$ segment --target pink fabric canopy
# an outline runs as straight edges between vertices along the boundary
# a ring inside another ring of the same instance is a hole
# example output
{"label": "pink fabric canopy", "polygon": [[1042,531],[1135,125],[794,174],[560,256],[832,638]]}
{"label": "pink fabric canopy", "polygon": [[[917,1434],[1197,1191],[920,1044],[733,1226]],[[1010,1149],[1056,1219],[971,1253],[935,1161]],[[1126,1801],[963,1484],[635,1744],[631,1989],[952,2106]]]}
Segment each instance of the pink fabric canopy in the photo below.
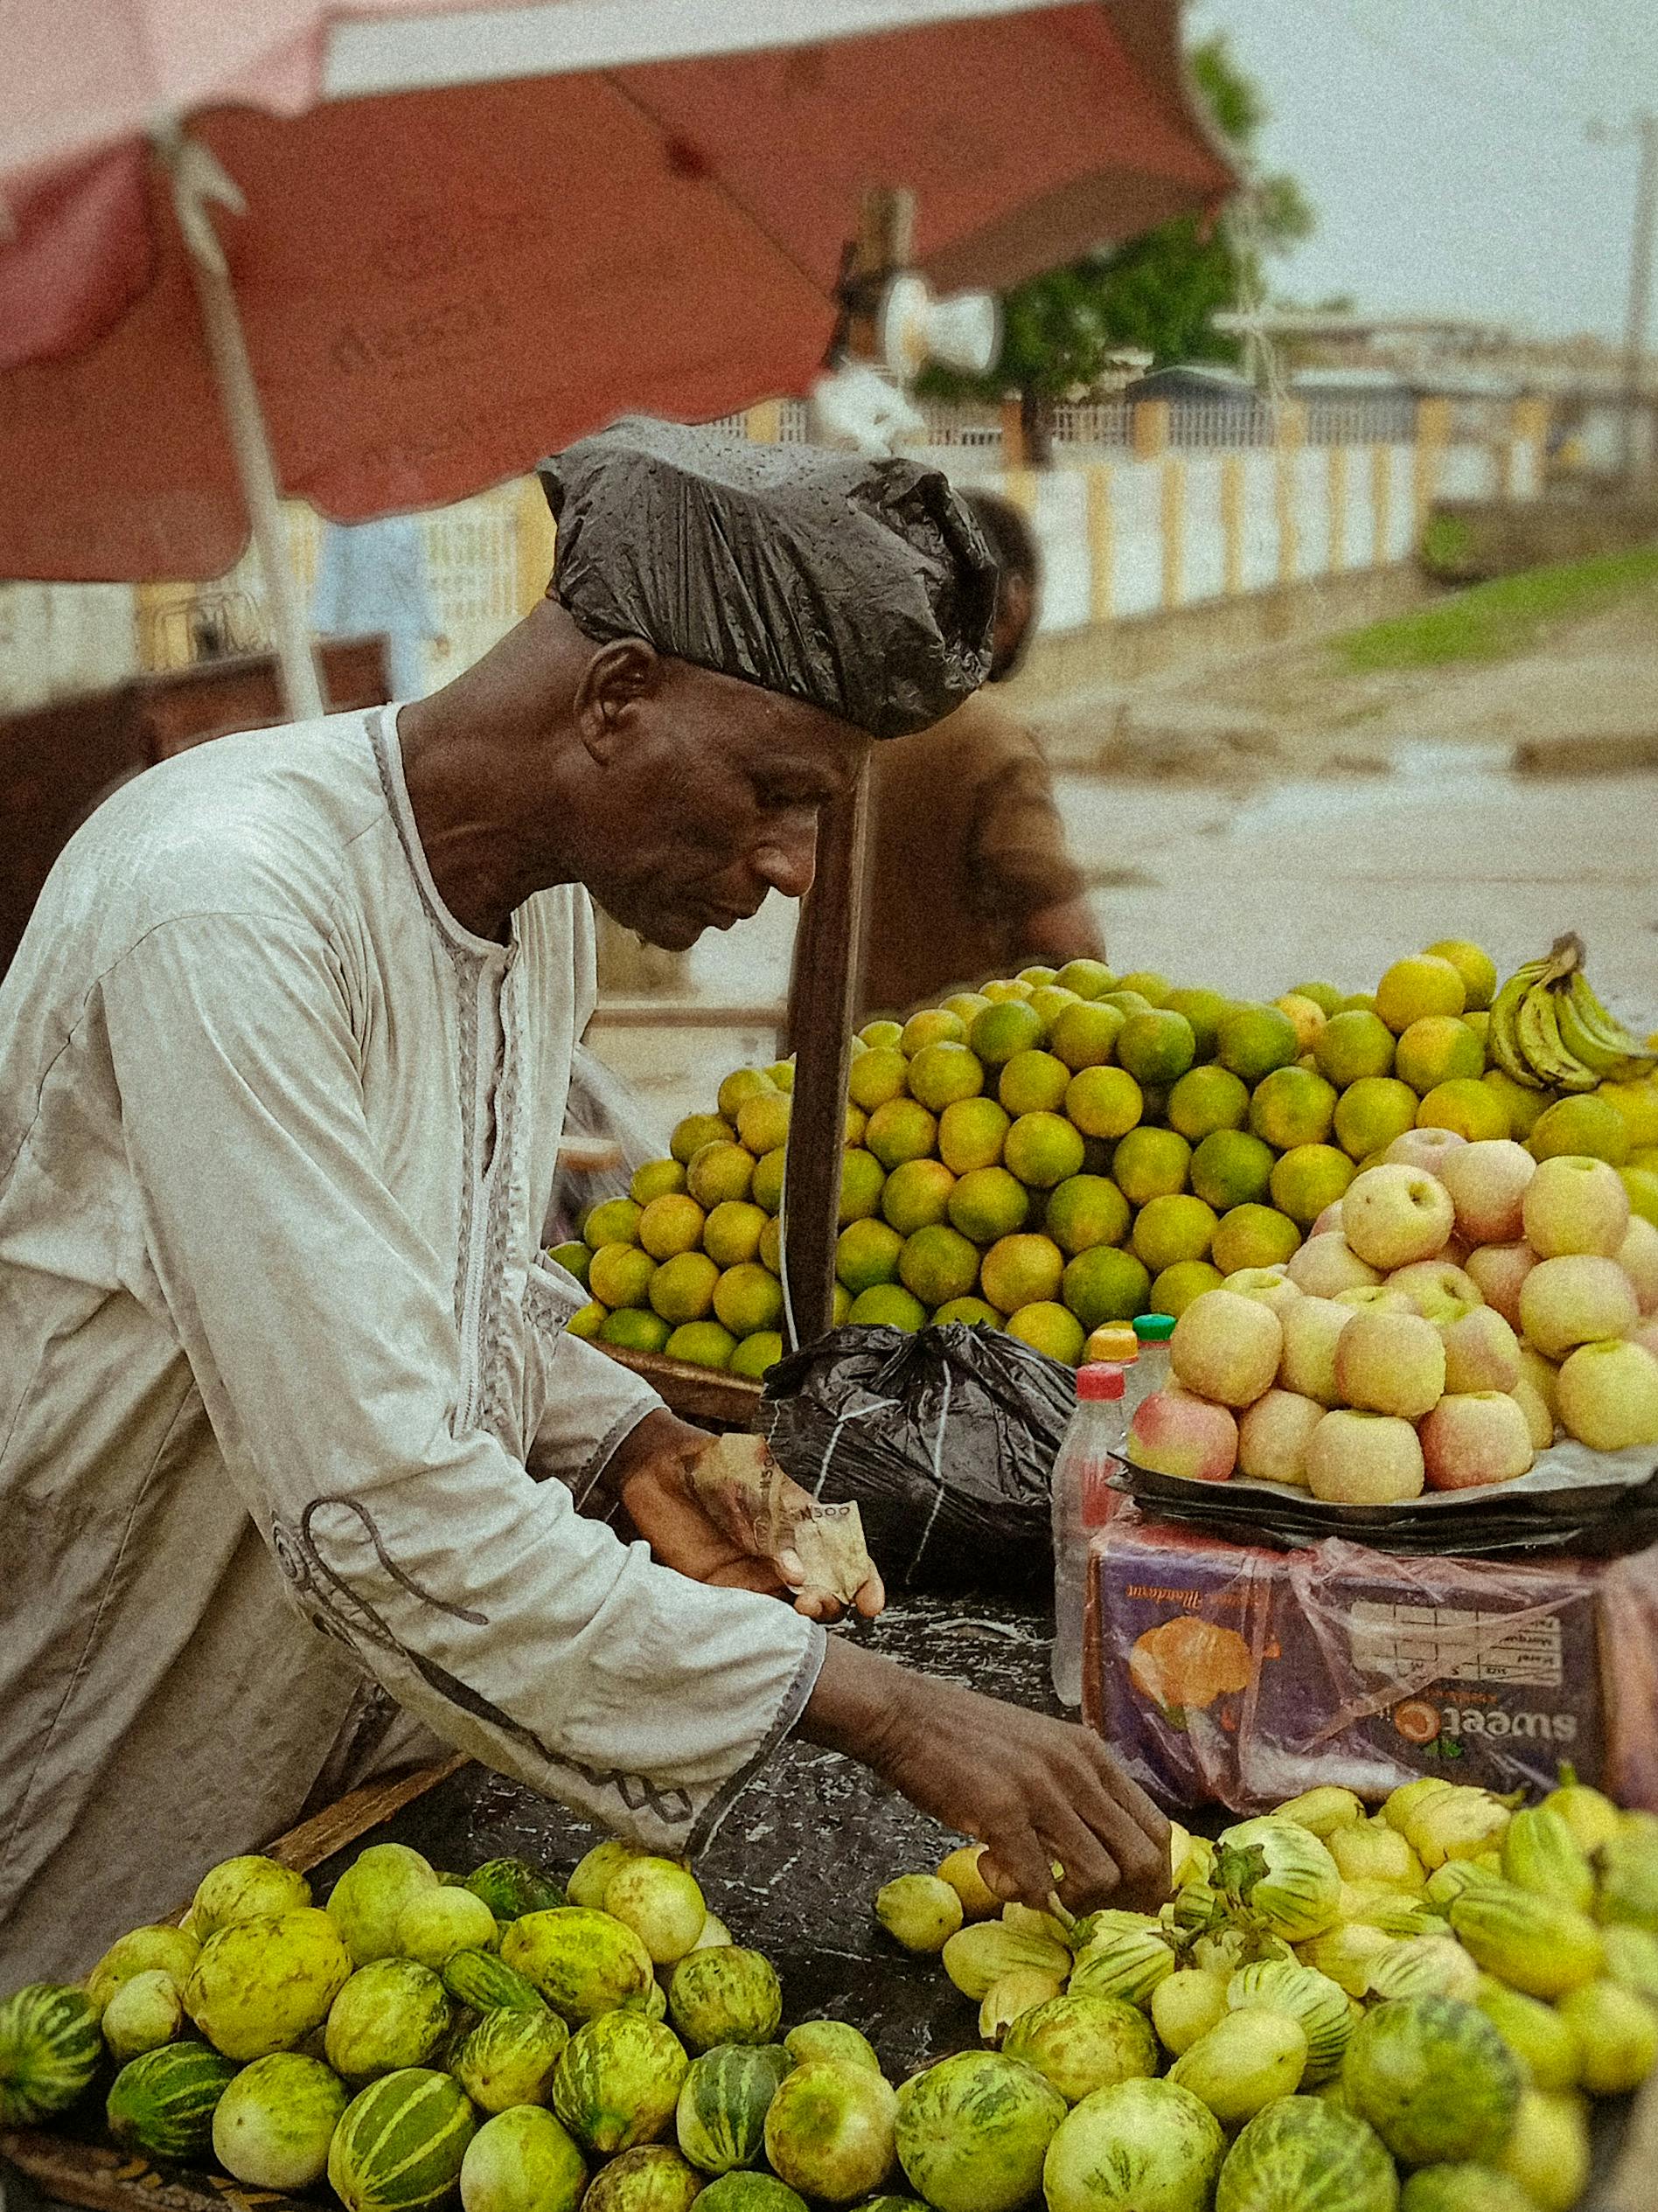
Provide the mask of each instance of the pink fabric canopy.
{"label": "pink fabric canopy", "polygon": [[[1233,179],[1189,106],[1178,58],[1176,0],[1024,9],[784,48],[324,101],[317,106],[319,10],[308,0],[261,0],[259,10],[151,3],[197,73],[171,86],[174,105],[190,105],[190,82],[261,103],[202,107],[189,125],[246,195],[247,212],[217,214],[282,488],[343,520],[443,503],[522,470],[540,454],[630,407],[699,421],[809,383],[831,332],[838,261],[863,187],[902,183],[919,194],[918,260],[942,286],[998,286],[1181,212],[1216,206]],[[244,547],[247,525],[164,171],[132,133],[133,101],[94,113],[83,102],[73,144],[5,128],[3,183],[14,233],[0,268],[0,574],[65,580],[219,574]],[[104,20],[111,54],[133,13],[27,7],[38,32],[8,60],[33,76],[43,113],[66,74],[78,15]]]}

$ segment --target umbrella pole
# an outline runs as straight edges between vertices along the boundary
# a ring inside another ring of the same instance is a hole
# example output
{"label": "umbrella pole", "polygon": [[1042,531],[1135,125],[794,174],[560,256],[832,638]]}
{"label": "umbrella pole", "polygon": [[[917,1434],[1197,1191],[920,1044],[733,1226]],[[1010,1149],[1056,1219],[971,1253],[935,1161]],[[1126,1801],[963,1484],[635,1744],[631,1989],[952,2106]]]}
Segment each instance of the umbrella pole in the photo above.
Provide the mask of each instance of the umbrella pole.
{"label": "umbrella pole", "polygon": [[204,332],[263,574],[283,694],[289,712],[296,720],[317,719],[325,713],[317,663],[289,562],[268,435],[223,249],[206,209],[211,198],[240,211],[246,205],[240,191],[209,150],[172,124],[157,134],[157,145],[169,170],[179,223],[187,246]]}

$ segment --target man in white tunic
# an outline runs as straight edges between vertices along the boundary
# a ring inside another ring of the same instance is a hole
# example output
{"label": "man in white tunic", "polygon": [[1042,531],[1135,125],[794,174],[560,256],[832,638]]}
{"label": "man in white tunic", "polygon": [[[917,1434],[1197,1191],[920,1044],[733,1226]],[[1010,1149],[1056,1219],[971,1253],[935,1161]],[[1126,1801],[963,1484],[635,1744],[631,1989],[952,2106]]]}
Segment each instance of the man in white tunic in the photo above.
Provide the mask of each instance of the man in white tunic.
{"label": "man in white tunic", "polygon": [[[694,1853],[747,1778],[791,1728],[864,1760],[943,1820],[986,1840],[1006,1893],[1041,1899],[1058,1857],[1070,1899],[1163,1893],[1167,1862],[1162,1820],[1089,1735],[899,1668],[822,1631],[825,1605],[704,1516],[687,1475],[708,1440],[563,1324],[581,1295],[539,1252],[571,1061],[595,1000],[590,894],[622,923],[672,947],[810,886],[818,810],[848,786],[869,739],[937,720],[980,680],[989,611],[982,545],[941,479],[911,465],[773,456],[635,422],[547,464],[561,535],[550,597],[480,663],[427,701],[218,741],[150,771],[99,808],[54,868],[0,997],[0,1983],[78,1972],[118,1930],[170,1907],[216,1859],[262,1843],[382,1753],[389,1712],[656,1849]],[[623,1542],[601,1516],[618,1506],[641,1541]]]}

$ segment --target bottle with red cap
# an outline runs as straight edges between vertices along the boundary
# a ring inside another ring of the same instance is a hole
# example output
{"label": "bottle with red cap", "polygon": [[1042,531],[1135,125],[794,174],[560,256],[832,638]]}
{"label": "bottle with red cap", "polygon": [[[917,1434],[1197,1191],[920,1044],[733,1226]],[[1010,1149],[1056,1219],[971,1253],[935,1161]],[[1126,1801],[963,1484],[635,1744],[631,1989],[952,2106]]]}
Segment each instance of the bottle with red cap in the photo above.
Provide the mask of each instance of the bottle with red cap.
{"label": "bottle with red cap", "polygon": [[1090,1542],[1108,1517],[1117,1494],[1109,1486],[1119,1467],[1124,1430],[1125,1369],[1119,1363],[1104,1361],[1083,1366],[1076,1374],[1076,1407],[1061,1443],[1051,1481],[1055,1617],[1051,1670],[1055,1695],[1066,1706],[1077,1707],[1082,1701],[1083,1637]]}

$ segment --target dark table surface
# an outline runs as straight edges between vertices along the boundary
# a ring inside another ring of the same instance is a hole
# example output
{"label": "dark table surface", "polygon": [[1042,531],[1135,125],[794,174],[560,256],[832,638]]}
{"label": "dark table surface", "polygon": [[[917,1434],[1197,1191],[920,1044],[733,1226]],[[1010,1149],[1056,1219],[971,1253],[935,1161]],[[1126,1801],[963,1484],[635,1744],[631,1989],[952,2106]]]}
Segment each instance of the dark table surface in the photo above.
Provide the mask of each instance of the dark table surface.
{"label": "dark table surface", "polygon": [[[949,2051],[977,2045],[976,2009],[953,1989],[937,1958],[903,1953],[874,1921],[872,1901],[878,1886],[900,1873],[930,1870],[960,1840],[849,1759],[791,1739],[740,1795],[695,1869],[710,1906],[737,1939],[765,1952],[783,1979],[787,2025],[812,2016],[849,2020],[867,2033],[894,2079]],[[880,1621],[841,1631],[923,1672],[1030,1707],[1058,1713],[1047,1673],[1052,1617],[1041,1607],[1000,1600],[909,1597],[893,1603]],[[525,1787],[470,1765],[399,1813],[374,1839],[409,1843],[441,1868],[463,1872],[495,1855],[520,1854],[562,1878],[602,1833]],[[347,1851],[312,1877],[320,1896],[352,1854]]]}

